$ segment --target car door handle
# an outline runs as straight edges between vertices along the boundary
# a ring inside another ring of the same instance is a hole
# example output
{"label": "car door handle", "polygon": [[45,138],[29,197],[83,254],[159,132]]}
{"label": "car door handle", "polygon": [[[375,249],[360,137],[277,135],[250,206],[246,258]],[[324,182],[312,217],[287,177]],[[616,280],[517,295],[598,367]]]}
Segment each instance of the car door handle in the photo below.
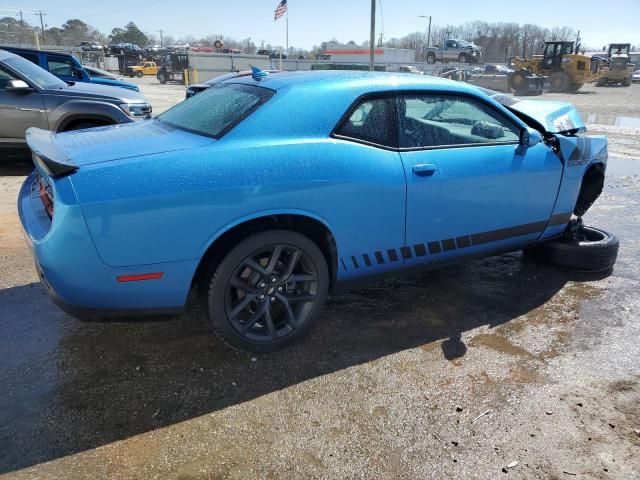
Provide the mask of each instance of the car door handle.
{"label": "car door handle", "polygon": [[419,176],[433,176],[436,172],[436,166],[432,164],[416,164],[412,167],[414,174],[415,174]]}

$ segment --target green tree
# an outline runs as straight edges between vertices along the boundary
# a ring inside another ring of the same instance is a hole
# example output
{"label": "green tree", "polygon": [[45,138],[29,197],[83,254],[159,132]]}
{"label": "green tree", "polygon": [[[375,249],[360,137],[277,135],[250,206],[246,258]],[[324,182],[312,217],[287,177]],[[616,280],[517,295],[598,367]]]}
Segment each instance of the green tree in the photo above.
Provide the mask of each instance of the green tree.
{"label": "green tree", "polygon": [[148,38],[133,22],[129,22],[124,29],[120,28],[114,28],[109,36],[111,43],[118,43],[123,42],[136,44],[142,47],[148,44]]}

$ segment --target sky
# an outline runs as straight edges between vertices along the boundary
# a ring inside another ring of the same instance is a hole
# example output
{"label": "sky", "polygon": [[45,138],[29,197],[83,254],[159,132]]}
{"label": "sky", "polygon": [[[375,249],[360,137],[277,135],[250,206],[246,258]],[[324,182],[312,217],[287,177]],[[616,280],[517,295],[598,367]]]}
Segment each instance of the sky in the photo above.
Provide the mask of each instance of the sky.
{"label": "sky", "polygon": [[[45,23],[51,26],[59,26],[69,18],[78,18],[107,34],[115,27],[133,21],[145,32],[154,33],[161,29],[176,38],[188,35],[199,37],[220,34],[239,40],[250,37],[258,47],[262,40],[275,46],[285,44],[285,18],[274,22],[273,13],[279,0],[21,0],[0,0],[0,15],[5,16],[2,6],[41,10],[45,13]],[[602,0],[553,1],[541,0],[533,2],[494,0],[442,0],[438,1],[412,0],[377,0],[377,36],[383,23],[385,38],[400,37],[408,33],[426,30],[426,21],[418,15],[431,15],[433,24],[442,25],[456,25],[471,21],[531,23],[546,27],[566,25],[581,31],[582,43],[591,47],[620,42],[640,45],[640,0],[616,0],[609,9]],[[370,0],[289,0],[289,46],[308,48],[335,37],[342,42],[353,40],[359,43],[369,38]],[[34,24],[40,20],[32,13],[24,13]]]}

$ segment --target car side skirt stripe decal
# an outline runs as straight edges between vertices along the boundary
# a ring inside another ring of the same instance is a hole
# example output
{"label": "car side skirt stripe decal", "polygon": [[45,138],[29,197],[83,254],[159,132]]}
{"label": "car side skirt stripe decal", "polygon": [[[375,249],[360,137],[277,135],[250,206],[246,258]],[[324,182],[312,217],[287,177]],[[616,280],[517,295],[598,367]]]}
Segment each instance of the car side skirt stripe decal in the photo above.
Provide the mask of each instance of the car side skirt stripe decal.
{"label": "car side skirt stripe decal", "polygon": [[[549,226],[556,226],[568,224],[572,214],[570,213],[555,214],[547,221],[536,222],[500,229],[436,241],[431,241],[425,244],[421,243],[411,246],[404,246],[397,249],[391,248],[386,251],[389,262],[397,262],[400,258],[407,259],[422,257],[428,254],[433,255],[457,249],[461,249],[531,234],[541,233]],[[379,265],[386,263],[382,250],[374,251],[375,262]],[[374,265],[368,253],[361,254],[364,264],[368,267]],[[353,265],[357,270],[360,266],[355,256],[351,256]]]}

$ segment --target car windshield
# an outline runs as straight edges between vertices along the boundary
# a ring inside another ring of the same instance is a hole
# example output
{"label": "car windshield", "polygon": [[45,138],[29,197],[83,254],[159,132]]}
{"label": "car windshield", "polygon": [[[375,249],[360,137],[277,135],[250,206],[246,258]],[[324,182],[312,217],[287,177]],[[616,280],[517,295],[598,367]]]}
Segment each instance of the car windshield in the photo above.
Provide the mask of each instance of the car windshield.
{"label": "car windshield", "polygon": [[258,108],[273,96],[275,92],[271,90],[251,85],[235,84],[218,84],[176,105],[157,117],[161,121],[181,129],[208,136],[219,138]]}
{"label": "car windshield", "polygon": [[66,88],[67,84],[58,78],[30,61],[18,56],[17,56],[4,59],[4,63],[6,64],[31,81],[41,88],[45,89],[60,88]]}

